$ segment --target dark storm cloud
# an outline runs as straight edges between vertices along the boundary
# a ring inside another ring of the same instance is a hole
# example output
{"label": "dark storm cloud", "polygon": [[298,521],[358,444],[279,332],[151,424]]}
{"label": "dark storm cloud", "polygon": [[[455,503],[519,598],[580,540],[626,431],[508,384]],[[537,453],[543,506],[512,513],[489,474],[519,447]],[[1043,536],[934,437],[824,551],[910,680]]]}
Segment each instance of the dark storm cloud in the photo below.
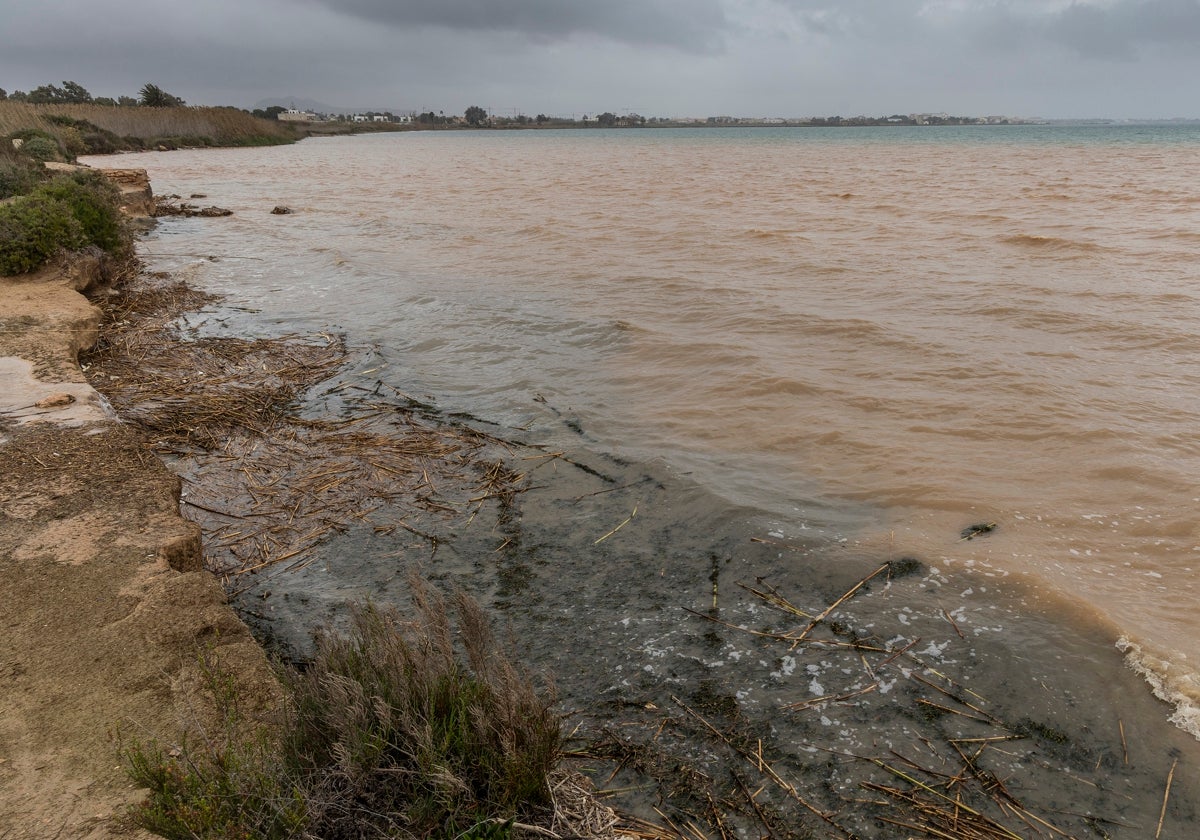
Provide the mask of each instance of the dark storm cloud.
{"label": "dark storm cloud", "polygon": [[691,51],[710,51],[720,46],[727,23],[721,0],[313,0],[331,9],[367,20],[397,27],[433,27],[465,31],[509,31],[522,33],[539,40],[564,38],[576,35],[595,35],[626,43],[671,46]]}
{"label": "dark storm cloud", "polygon": [[1046,30],[1049,36],[1089,58],[1133,58],[1140,47],[1168,46],[1200,48],[1200,0],[1126,0],[1110,5],[1097,5],[1073,3],[1050,20]]}
{"label": "dark storm cloud", "polygon": [[354,109],[437,110],[459,113],[468,105],[568,114],[627,108],[649,115],[698,116],[721,113],[755,116],[936,111],[1044,116],[1196,116],[1195,78],[1200,78],[1200,0],[319,0],[170,0],[148,4],[143,0],[0,0],[0,86],[11,91],[72,78],[97,95],[131,94],[149,80],[196,104],[252,105],[263,99],[296,96]]}
{"label": "dark storm cloud", "polygon": [[924,40],[935,37],[945,44],[976,44],[996,49],[1025,49],[1038,43],[1065,45],[1080,56],[1092,59],[1131,59],[1143,48],[1187,46],[1200,51],[1200,0],[1076,0],[1062,3],[1051,0],[830,0],[774,0],[781,9],[787,10],[811,33],[832,37],[854,36],[869,39],[884,37],[915,37],[932,46],[937,43]]}

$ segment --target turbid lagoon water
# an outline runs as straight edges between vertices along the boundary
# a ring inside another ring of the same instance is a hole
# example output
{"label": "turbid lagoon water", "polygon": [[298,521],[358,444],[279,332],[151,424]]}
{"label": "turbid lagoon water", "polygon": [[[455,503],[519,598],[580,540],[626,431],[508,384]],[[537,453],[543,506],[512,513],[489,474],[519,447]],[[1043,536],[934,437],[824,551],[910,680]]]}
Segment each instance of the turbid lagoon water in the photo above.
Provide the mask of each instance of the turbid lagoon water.
{"label": "turbid lagoon water", "polygon": [[[158,193],[200,194],[235,213],[227,219],[165,219],[141,246],[149,263],[227,296],[213,330],[343,331],[373,378],[564,450],[628,488],[599,496],[587,513],[528,495],[524,559],[490,559],[486,532],[425,568],[461,581],[510,617],[541,667],[555,671],[567,702],[655,703],[719,686],[782,744],[811,743],[809,730],[845,734],[838,749],[859,750],[890,684],[833,655],[800,660],[794,650],[768,656],[728,627],[699,619],[721,577],[722,622],[754,628],[767,621],[764,603],[735,585],[773,585],[815,614],[882,561],[918,558],[920,574],[878,585],[834,615],[898,648],[917,637],[924,662],[964,668],[1023,715],[1109,743],[1120,729],[1144,726],[1157,757],[1120,802],[1131,824],[1157,820],[1171,750],[1182,756],[1175,795],[1183,798],[1200,721],[1200,513],[1200,355],[1200,127],[1124,125],[802,130],[740,129],[408,133],[308,140],[286,148],[148,153],[90,162],[147,168]],[[367,533],[342,537],[298,584],[311,608],[279,609],[280,623],[318,621],[347,596],[386,593],[399,572],[372,557],[383,553]],[[852,693],[872,684],[870,694],[833,702],[813,723],[783,725],[782,707]],[[594,543],[636,507],[640,516],[613,538]],[[573,497],[607,488],[578,475]],[[962,529],[985,523],[995,528],[968,541]],[[1105,823],[1113,836],[1152,836]]]}

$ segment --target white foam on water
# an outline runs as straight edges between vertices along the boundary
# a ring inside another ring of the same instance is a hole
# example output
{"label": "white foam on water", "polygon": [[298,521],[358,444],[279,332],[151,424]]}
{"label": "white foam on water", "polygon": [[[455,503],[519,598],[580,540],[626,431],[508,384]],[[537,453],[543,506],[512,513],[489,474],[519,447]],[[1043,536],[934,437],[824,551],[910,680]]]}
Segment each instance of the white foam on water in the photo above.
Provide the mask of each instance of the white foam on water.
{"label": "white foam on water", "polygon": [[1116,643],[1117,648],[1124,654],[1127,665],[1146,680],[1155,696],[1172,706],[1173,711],[1169,718],[1171,723],[1200,740],[1200,675],[1179,662],[1153,655],[1127,637],[1123,636]]}

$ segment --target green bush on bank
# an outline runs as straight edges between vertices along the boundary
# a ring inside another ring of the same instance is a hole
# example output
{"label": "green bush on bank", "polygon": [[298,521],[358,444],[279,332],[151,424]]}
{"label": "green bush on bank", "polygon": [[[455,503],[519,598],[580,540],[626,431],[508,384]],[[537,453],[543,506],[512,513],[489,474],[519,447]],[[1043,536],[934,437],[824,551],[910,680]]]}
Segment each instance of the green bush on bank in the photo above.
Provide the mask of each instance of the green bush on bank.
{"label": "green bush on bank", "polygon": [[25,128],[12,133],[9,137],[10,145],[16,140],[19,145],[19,154],[43,161],[66,161],[68,157],[65,147],[49,132],[35,128]]}
{"label": "green bush on bank", "polygon": [[[561,722],[527,679],[502,655],[477,604],[464,596],[456,597],[457,633],[452,629],[442,597],[414,585],[417,619],[405,622],[396,611],[368,605],[354,610],[347,635],[326,634],[318,640],[316,658],[304,669],[284,673],[292,707],[282,721],[252,734],[212,740],[167,754],[157,745],[139,745],[125,751],[127,766],[135,781],[151,790],[148,799],[133,812],[137,824],[168,838],[418,837],[488,839],[509,837],[514,820],[537,824],[552,808],[549,779],[561,755]],[[236,706],[236,690],[219,690],[225,710]]]}
{"label": "green bush on bank", "polygon": [[46,121],[58,127],[65,147],[72,155],[91,154],[111,154],[123,149],[127,146],[115,133],[99,127],[87,120],[60,114],[50,114],[45,117]]}
{"label": "green bush on bank", "polygon": [[10,138],[0,138],[0,200],[28,193],[40,182],[46,178],[48,173],[42,163],[26,155],[19,154],[13,147]]}
{"label": "green bush on bank", "polygon": [[131,245],[119,206],[117,189],[98,173],[77,172],[62,175],[35,184],[28,192],[0,205],[0,275],[14,275],[36,270],[60,253],[97,247],[115,256],[124,256]]}
{"label": "green bush on bank", "polygon": [[25,141],[21,149],[24,154],[34,159],[42,162],[57,161],[63,161],[65,157],[62,150],[52,138],[38,136],[34,136]]}

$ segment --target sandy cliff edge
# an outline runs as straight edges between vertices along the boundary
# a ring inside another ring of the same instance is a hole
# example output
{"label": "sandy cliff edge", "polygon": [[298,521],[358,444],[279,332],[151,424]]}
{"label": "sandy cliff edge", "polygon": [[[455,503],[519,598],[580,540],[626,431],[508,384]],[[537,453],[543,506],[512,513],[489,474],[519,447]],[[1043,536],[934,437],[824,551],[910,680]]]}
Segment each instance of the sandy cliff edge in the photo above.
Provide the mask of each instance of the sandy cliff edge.
{"label": "sandy cliff edge", "polygon": [[185,727],[200,728],[209,714],[199,660],[199,651],[208,650],[251,692],[265,699],[273,695],[274,685],[265,656],[231,608],[218,581],[202,569],[199,528],[179,516],[179,480],[149,451],[137,433],[111,416],[78,367],[77,354],[96,340],[100,317],[84,295],[104,289],[106,268],[99,257],[86,257],[30,275],[0,279],[0,606],[0,836],[6,840],[58,837],[85,838],[148,837],[123,819],[128,805],[140,798],[119,763],[117,737],[177,741]]}

